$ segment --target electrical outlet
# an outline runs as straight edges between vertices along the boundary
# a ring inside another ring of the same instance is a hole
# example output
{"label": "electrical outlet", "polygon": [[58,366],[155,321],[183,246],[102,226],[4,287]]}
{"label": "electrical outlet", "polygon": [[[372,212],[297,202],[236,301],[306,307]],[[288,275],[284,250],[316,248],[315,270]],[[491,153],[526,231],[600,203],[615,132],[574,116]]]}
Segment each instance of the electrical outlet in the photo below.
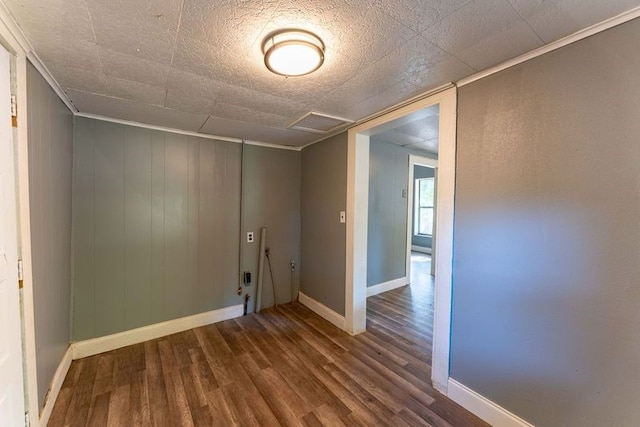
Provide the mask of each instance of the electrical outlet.
{"label": "electrical outlet", "polygon": [[295,271],[295,261],[291,260],[290,263],[290,265],[291,271]]}
{"label": "electrical outlet", "polygon": [[339,219],[340,223],[346,223],[346,212],[344,211],[340,211]]}
{"label": "electrical outlet", "polygon": [[254,241],[254,232],[247,232],[247,243],[253,243]]}

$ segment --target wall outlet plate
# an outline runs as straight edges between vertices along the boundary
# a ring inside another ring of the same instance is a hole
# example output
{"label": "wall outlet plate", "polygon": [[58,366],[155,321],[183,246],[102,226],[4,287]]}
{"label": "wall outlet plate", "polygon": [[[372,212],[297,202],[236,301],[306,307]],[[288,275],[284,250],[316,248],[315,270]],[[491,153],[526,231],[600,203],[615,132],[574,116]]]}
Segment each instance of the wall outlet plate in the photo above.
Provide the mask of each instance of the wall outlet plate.
{"label": "wall outlet plate", "polygon": [[253,243],[254,241],[254,232],[247,232],[247,242],[249,243]]}
{"label": "wall outlet plate", "polygon": [[340,211],[339,219],[340,223],[346,223],[346,212],[344,211]]}

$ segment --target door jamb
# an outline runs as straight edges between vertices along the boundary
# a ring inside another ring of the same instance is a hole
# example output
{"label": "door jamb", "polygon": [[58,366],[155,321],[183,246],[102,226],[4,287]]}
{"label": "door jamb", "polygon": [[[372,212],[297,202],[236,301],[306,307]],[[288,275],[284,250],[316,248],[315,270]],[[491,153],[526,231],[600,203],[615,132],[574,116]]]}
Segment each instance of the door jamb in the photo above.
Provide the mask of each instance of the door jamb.
{"label": "door jamb", "polygon": [[16,158],[15,179],[17,183],[19,227],[18,231],[19,241],[19,256],[23,263],[23,281],[22,298],[24,345],[23,359],[25,364],[26,376],[25,384],[27,401],[25,403],[25,409],[28,413],[28,419],[31,426],[40,426],[39,412],[37,372],[35,338],[35,319],[32,274],[30,212],[29,193],[28,144],[27,111],[27,56],[32,50],[30,45],[3,4],[0,3],[0,42],[15,58],[15,86],[17,91],[18,125],[14,134],[14,145],[17,145]]}

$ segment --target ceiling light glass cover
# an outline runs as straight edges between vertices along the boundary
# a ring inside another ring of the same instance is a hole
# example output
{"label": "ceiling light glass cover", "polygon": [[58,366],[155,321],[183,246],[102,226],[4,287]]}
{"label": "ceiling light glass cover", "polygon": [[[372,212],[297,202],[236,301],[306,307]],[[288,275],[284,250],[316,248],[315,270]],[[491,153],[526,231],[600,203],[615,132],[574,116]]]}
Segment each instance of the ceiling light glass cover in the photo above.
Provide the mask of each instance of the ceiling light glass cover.
{"label": "ceiling light glass cover", "polygon": [[285,76],[299,76],[311,73],[318,69],[323,64],[324,58],[324,45],[321,39],[314,34],[304,30],[283,30],[271,34],[263,41],[262,48],[265,64],[268,69],[273,72]]}

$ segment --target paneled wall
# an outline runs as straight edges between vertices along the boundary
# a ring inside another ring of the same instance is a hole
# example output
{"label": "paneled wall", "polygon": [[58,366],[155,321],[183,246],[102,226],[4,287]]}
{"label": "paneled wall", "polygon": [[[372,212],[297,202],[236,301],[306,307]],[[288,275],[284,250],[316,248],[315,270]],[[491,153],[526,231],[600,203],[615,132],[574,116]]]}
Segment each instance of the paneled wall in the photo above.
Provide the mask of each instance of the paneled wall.
{"label": "paneled wall", "polygon": [[76,118],[74,146],[74,270],[73,339],[79,340],[102,336],[159,322],[238,304],[243,300],[236,294],[239,278],[240,181],[241,145],[83,118]]}
{"label": "paneled wall", "polygon": [[33,268],[33,288],[35,315],[36,354],[39,405],[42,406],[54,374],[70,343],[71,255],[72,157],[73,123],[72,114],[34,67],[28,63],[27,72],[28,119],[28,137],[31,244]]}
{"label": "paneled wall", "polygon": [[640,148],[640,50],[638,46],[640,23],[637,19],[460,88],[458,106],[458,139],[451,360],[451,375],[455,379],[537,426],[633,426],[640,420]]}
{"label": "paneled wall", "polygon": [[[297,289],[300,265],[300,244],[301,222],[300,216],[301,152],[250,145],[245,145],[243,200],[243,270],[252,272],[252,285],[246,289],[252,295],[249,304],[249,313],[255,309],[256,291],[261,226],[267,228],[267,246],[270,250],[276,294],[278,304],[291,301],[293,295],[297,295]],[[273,288],[266,258],[265,265],[262,296],[262,308],[273,306]],[[249,230],[253,232],[256,240],[252,243],[246,243],[246,234]],[[290,261],[295,262],[295,271],[291,272]]]}

